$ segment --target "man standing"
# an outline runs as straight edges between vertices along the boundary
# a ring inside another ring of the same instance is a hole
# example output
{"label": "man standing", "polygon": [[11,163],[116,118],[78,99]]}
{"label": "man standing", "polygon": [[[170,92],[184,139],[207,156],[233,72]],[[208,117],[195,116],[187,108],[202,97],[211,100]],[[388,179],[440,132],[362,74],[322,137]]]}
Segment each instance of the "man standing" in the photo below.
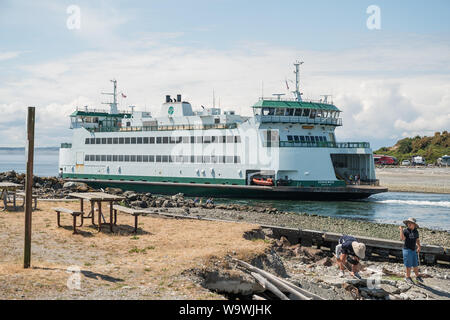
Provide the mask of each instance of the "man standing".
{"label": "man standing", "polygon": [[399,227],[401,240],[404,241],[403,252],[403,259],[406,270],[406,277],[405,279],[408,284],[414,284],[411,278],[411,268],[413,268],[416,278],[417,282],[423,282],[423,279],[419,276],[418,261],[418,256],[420,252],[421,248],[419,237],[418,227],[419,227],[414,218],[410,218],[404,221],[404,223],[407,227],[405,230],[402,226]]}

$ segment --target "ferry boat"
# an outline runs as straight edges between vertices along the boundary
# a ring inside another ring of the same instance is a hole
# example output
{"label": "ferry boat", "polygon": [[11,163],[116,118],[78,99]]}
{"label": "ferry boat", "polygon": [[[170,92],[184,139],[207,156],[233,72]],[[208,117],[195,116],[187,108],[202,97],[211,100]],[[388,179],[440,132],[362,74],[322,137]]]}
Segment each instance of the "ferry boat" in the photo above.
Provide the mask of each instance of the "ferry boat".
{"label": "ferry boat", "polygon": [[72,143],[61,143],[59,158],[60,175],[67,180],[85,182],[94,187],[112,187],[161,194],[183,193],[188,196],[231,197],[272,199],[333,200],[361,199],[388,190],[379,186],[375,174],[373,154],[368,142],[337,142],[335,136],[335,129],[342,126],[341,112],[326,95],[320,101],[304,100],[300,91],[300,65],[304,62],[295,62],[295,87],[292,98],[284,98],[282,94],[276,94],[269,98],[261,97],[252,107],[253,117],[241,116],[231,110],[223,111],[216,107],[196,109],[178,93],[175,98],[167,94],[156,117],[151,112],[137,111],[132,106],[130,111],[118,111],[117,81],[113,80],[112,102],[108,102],[110,110],[100,110],[78,107],[70,116],[73,133]]}

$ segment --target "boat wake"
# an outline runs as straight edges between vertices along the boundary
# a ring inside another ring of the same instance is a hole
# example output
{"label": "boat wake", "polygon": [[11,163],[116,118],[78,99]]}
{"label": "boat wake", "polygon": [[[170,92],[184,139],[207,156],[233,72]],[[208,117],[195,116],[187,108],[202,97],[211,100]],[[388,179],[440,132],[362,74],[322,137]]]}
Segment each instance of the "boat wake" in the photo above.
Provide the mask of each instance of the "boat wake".
{"label": "boat wake", "polygon": [[430,201],[410,200],[378,200],[380,201],[375,201],[376,203],[393,204],[413,205],[414,206],[431,206],[446,207],[450,208],[450,201]]}

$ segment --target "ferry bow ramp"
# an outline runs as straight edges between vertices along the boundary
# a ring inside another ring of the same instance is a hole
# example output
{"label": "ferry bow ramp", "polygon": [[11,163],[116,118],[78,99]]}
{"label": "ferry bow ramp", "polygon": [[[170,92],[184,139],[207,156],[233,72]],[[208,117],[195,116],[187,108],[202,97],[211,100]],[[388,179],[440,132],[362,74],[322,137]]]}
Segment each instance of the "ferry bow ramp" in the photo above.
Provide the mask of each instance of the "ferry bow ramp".
{"label": "ferry bow ramp", "polygon": [[231,197],[308,200],[338,200],[361,199],[388,190],[380,186],[375,174],[373,153],[368,142],[341,142],[336,140],[335,130],[342,125],[341,110],[335,106],[329,94],[318,100],[303,99],[299,78],[301,62],[295,62],[296,88],[292,98],[284,98],[282,94],[275,94],[271,98],[261,97],[251,107],[254,116],[243,116],[230,109],[224,110],[215,106],[200,106],[195,108],[179,94],[174,97],[166,95],[156,116],[147,111],[137,111],[134,105],[126,111],[120,111],[117,100],[117,80],[112,80],[114,86],[109,110],[101,110],[89,107],[77,108],[70,116],[73,135],[72,141],[61,144],[59,159],[60,176],[75,181],[82,181],[97,187],[115,187],[139,191],[173,194],[181,192],[189,196]]}

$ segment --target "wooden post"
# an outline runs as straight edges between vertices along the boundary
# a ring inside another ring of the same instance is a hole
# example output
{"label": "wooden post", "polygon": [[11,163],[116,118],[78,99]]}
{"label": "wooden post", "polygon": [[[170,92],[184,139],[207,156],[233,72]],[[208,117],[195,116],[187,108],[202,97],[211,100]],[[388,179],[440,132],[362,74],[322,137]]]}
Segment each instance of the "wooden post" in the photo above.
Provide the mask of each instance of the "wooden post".
{"label": "wooden post", "polygon": [[27,151],[27,168],[25,184],[25,234],[24,257],[24,268],[29,268],[31,260],[31,243],[32,221],[32,196],[33,174],[34,152],[34,140],[35,118],[35,107],[28,107],[27,128],[27,136],[28,140]]}

